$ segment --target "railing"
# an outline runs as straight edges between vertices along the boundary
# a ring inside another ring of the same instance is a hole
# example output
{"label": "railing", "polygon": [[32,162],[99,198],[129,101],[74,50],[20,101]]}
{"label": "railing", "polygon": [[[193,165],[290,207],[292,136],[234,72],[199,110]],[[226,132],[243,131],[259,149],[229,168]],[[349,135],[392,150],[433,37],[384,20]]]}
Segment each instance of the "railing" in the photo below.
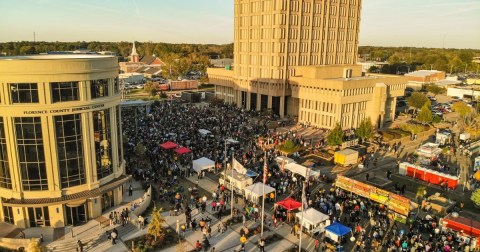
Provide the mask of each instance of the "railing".
{"label": "railing", "polygon": [[[152,187],[150,186],[143,196],[143,200],[144,201],[140,202],[139,206],[129,213],[130,222],[136,226],[138,227],[138,216],[139,216],[146,211],[146,209],[150,206],[152,198],[151,191],[152,193]],[[130,205],[137,202],[138,202],[138,198],[137,200],[130,202],[130,204],[128,207],[132,206]]]}

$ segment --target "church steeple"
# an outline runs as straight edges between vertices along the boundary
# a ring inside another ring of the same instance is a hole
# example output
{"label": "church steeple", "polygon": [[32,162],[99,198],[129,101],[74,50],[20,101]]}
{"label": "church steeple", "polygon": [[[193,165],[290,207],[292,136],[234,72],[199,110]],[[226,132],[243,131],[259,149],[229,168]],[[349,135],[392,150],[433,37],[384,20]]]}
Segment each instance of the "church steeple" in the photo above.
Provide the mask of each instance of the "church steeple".
{"label": "church steeple", "polygon": [[138,63],[139,61],[139,55],[137,53],[135,45],[135,41],[133,41],[132,53],[131,54],[130,62]]}

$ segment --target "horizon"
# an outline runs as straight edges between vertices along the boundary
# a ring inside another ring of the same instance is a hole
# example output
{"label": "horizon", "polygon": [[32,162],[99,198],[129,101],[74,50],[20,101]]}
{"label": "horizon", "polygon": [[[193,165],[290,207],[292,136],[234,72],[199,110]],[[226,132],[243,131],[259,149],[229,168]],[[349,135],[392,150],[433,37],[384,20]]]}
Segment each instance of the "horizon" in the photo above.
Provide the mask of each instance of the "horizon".
{"label": "horizon", "polygon": [[[19,0],[2,3],[4,12],[0,19],[0,42],[17,42],[26,41],[33,42],[35,33],[35,42],[94,42],[127,42],[138,41],[175,44],[210,44],[219,45],[233,43],[233,0],[211,0],[197,1],[193,0],[171,1],[163,0],[159,1],[141,0],[122,1],[108,0],[97,2],[93,0],[86,0],[81,2],[56,0]],[[480,49],[480,1],[470,0],[460,0],[453,2],[446,0],[428,0],[420,2],[413,0],[363,0],[360,27],[359,46],[470,49]],[[38,19],[38,12],[45,13]]]}

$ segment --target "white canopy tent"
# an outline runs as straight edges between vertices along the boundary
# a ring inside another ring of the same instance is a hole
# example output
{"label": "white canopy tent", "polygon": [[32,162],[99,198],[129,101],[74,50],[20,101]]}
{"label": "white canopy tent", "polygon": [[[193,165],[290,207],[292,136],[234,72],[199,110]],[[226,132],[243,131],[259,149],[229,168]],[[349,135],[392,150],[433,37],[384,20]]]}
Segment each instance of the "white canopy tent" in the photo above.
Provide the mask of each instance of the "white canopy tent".
{"label": "white canopy tent", "polygon": [[211,131],[204,129],[199,129],[198,132],[204,136],[205,136],[212,133],[211,132]]}
{"label": "white canopy tent", "polygon": [[281,165],[283,161],[285,161],[285,165],[292,163],[296,163],[293,159],[283,156],[279,156],[275,158],[275,159],[277,163],[277,164]]}
{"label": "white canopy tent", "polygon": [[[324,214],[313,208],[309,208],[303,212],[303,221],[302,226],[310,233],[314,233],[323,232],[325,227],[329,225],[331,223],[326,223],[327,220],[329,220],[329,216]],[[302,211],[299,212],[295,214],[298,219],[300,223],[301,222],[302,216]]]}
{"label": "white canopy tent", "polygon": [[[290,163],[286,165],[285,164],[285,169],[297,174],[298,174],[304,177],[306,176],[307,168],[307,167],[300,165],[296,163]],[[310,168],[309,177],[314,176],[312,177],[317,177],[321,174],[317,171],[315,171],[311,169]]]}
{"label": "white canopy tent", "polygon": [[[249,200],[253,202],[258,203],[259,197],[261,197],[263,194],[263,188],[264,184],[262,182],[258,182],[254,184],[249,186],[244,189],[245,193],[245,197]],[[269,194],[273,192],[275,193],[275,188],[273,188],[267,185],[265,185],[265,192],[264,190],[265,195]]]}
{"label": "white canopy tent", "polygon": [[229,144],[239,144],[239,141],[236,140],[231,138],[229,138],[225,141]]}
{"label": "white canopy tent", "polygon": [[204,170],[209,169],[213,169],[215,166],[215,162],[205,157],[203,157],[199,159],[193,161],[193,169],[198,173],[199,173]]}

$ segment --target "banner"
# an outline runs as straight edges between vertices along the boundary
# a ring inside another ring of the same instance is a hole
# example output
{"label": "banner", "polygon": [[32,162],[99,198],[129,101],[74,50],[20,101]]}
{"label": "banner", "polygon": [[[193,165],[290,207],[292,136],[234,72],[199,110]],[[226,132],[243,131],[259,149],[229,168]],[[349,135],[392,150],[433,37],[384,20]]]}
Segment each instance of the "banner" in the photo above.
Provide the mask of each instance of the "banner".
{"label": "banner", "polygon": [[410,206],[410,200],[406,198],[393,193],[390,193],[390,199],[388,203],[388,208],[396,212],[406,216],[408,215]]}
{"label": "banner", "polygon": [[336,179],[335,185],[340,188],[349,191],[351,191],[352,183],[351,179],[348,178],[340,175],[338,175]]}
{"label": "banner", "polygon": [[374,201],[382,204],[386,204],[389,199],[389,196],[390,192],[376,187],[371,186],[371,190],[370,193],[369,198]]}
{"label": "banner", "polygon": [[247,173],[247,169],[240,163],[234,158],[233,159],[232,166],[234,170],[238,171],[237,172],[241,174],[245,174]]}
{"label": "banner", "polygon": [[353,183],[351,191],[354,193],[363,197],[368,198],[370,197],[370,190],[371,186],[367,184],[355,180],[351,180],[355,183]]}

